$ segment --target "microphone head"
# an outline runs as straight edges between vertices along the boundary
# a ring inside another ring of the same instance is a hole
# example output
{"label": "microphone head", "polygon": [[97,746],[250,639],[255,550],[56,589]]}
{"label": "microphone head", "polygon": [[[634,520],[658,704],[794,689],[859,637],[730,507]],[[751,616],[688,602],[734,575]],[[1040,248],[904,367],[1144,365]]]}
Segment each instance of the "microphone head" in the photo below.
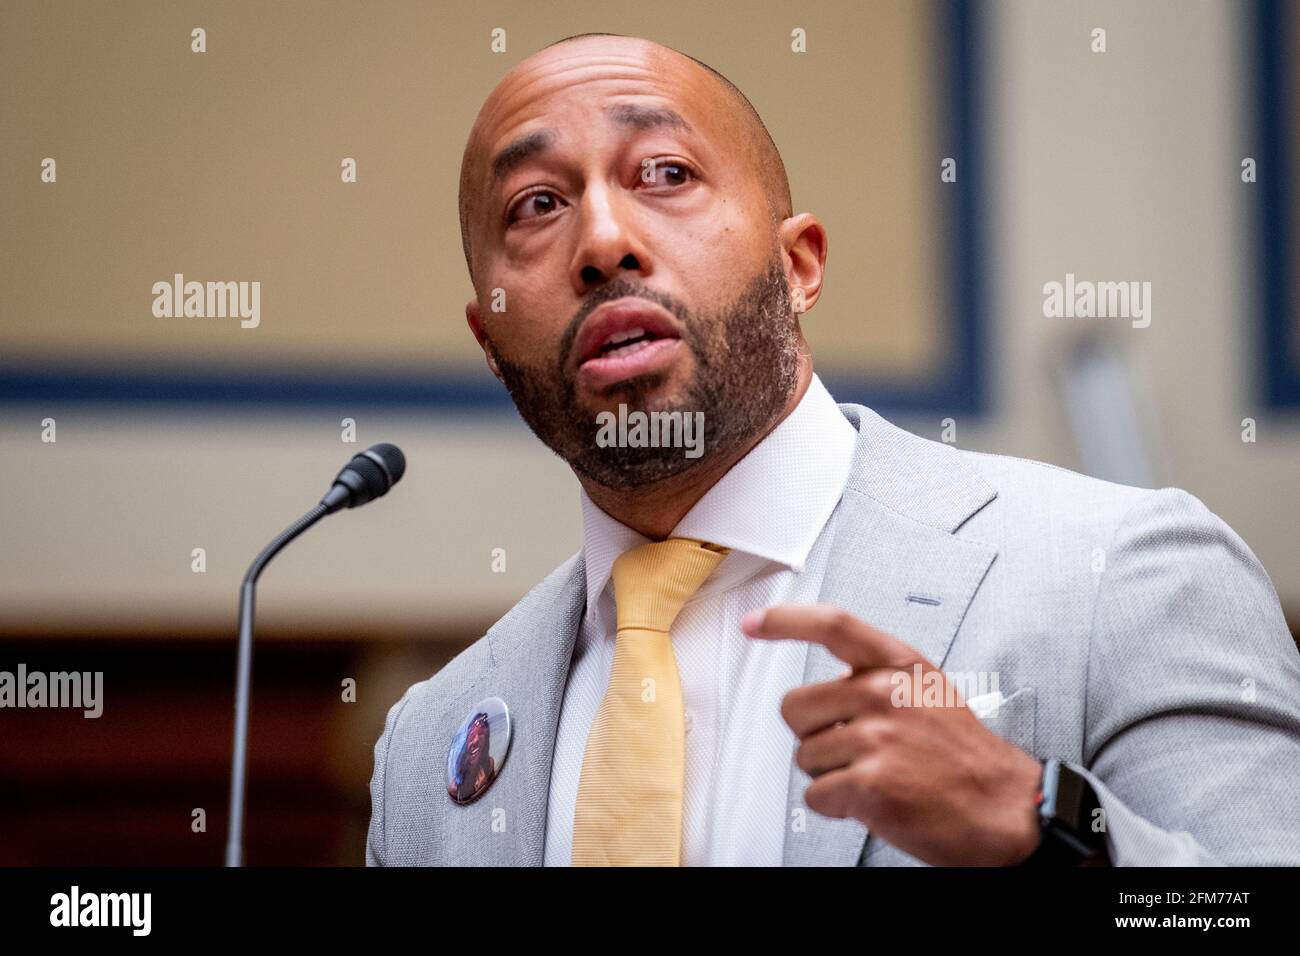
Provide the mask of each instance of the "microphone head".
{"label": "microphone head", "polygon": [[406,465],[405,457],[398,447],[389,443],[379,443],[353,457],[339,473],[330,491],[322,500],[332,511],[343,505],[352,509],[384,495],[404,476]]}
{"label": "microphone head", "polygon": [[406,466],[405,456],[396,445],[389,443],[380,443],[372,446],[362,454],[380,463],[382,468],[389,474],[389,487],[396,484],[404,474]]}

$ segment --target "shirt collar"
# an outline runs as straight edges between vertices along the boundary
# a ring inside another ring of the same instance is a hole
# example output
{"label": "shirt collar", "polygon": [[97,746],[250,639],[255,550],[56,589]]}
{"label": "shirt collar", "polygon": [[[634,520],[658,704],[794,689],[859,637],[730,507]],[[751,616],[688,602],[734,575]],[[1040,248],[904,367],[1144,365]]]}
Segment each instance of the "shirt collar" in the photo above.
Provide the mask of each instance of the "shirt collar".
{"label": "shirt collar", "polygon": [[[670,536],[695,538],[776,562],[800,573],[816,540],[843,493],[853,459],[858,434],[815,374],[796,408],[710,489],[675,526]],[[613,561],[623,552],[650,540],[604,512],[581,490],[588,613],[592,613],[608,581]]]}

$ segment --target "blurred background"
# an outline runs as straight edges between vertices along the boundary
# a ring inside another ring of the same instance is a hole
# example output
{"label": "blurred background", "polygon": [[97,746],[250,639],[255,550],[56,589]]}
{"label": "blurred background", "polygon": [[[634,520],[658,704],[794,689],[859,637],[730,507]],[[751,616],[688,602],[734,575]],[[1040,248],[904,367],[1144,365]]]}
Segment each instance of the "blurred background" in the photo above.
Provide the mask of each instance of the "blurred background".
{"label": "blurred background", "polygon": [[[557,38],[592,30],[644,36],[704,60],[740,86],[763,116],[787,163],[796,210],[817,213],[831,236],[825,295],[804,321],[819,373],[838,400],[864,402],[915,433],[968,448],[1042,460],[1128,484],[1184,487],[1229,522],[1265,564],[1295,633],[1300,622],[1300,334],[1292,306],[1300,289],[1300,195],[1290,188],[1300,155],[1300,4],[1281,2],[834,2],[660,3],[121,3],[8,0],[0,7],[0,316],[0,671],[103,671],[103,716],[58,709],[0,709],[0,864],[219,864],[225,838],[239,579],[258,550],[314,503],[348,457],[378,440],[399,443],[410,460],[406,480],[380,505],[330,518],[275,560],[259,588],[248,793],[249,864],[361,864],[373,749],[389,706],[483,631],[581,544],[577,486],[566,466],[532,437],[487,369],[463,319],[471,293],[455,210],[460,153],[483,98],[514,64]],[[260,281],[260,320],[155,317],[153,283]],[[1075,281],[1151,283],[1148,319],[1047,316],[1045,284]]]}

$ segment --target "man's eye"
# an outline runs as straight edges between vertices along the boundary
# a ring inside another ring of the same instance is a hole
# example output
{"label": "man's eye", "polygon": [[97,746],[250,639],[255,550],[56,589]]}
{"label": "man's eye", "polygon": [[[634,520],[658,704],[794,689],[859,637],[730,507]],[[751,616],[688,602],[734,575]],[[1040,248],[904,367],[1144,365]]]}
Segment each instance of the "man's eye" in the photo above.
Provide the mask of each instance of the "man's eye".
{"label": "man's eye", "polygon": [[641,181],[647,185],[661,185],[676,186],[683,185],[695,177],[694,170],[684,163],[675,161],[659,161],[647,160],[642,164]]}
{"label": "man's eye", "polygon": [[507,224],[531,218],[539,218],[553,212],[559,208],[559,200],[553,193],[547,190],[539,190],[525,196],[512,206],[507,215]]}

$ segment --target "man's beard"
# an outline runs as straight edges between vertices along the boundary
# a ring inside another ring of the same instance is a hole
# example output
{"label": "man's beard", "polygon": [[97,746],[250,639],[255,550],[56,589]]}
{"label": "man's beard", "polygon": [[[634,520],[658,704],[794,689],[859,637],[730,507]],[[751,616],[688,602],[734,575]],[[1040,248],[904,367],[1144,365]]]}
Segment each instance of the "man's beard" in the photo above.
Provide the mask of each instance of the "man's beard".
{"label": "man's beard", "polygon": [[[766,270],[754,277],[737,299],[719,313],[701,320],[676,300],[618,278],[594,291],[567,328],[554,362],[541,368],[510,363],[491,350],[503,380],[521,416],[537,436],[579,474],[611,490],[624,491],[646,487],[695,467],[711,455],[728,454],[754,440],[786,405],[797,384],[798,333],[781,257],[775,250]],[[601,447],[596,440],[598,425],[594,414],[577,406],[574,382],[565,362],[583,319],[600,304],[627,296],[641,297],[656,302],[674,315],[683,327],[682,345],[692,350],[697,371],[682,400],[658,402],[647,408],[646,397],[663,378],[657,373],[638,376],[617,385],[628,411],[703,413],[703,454],[688,458],[683,447]]]}

